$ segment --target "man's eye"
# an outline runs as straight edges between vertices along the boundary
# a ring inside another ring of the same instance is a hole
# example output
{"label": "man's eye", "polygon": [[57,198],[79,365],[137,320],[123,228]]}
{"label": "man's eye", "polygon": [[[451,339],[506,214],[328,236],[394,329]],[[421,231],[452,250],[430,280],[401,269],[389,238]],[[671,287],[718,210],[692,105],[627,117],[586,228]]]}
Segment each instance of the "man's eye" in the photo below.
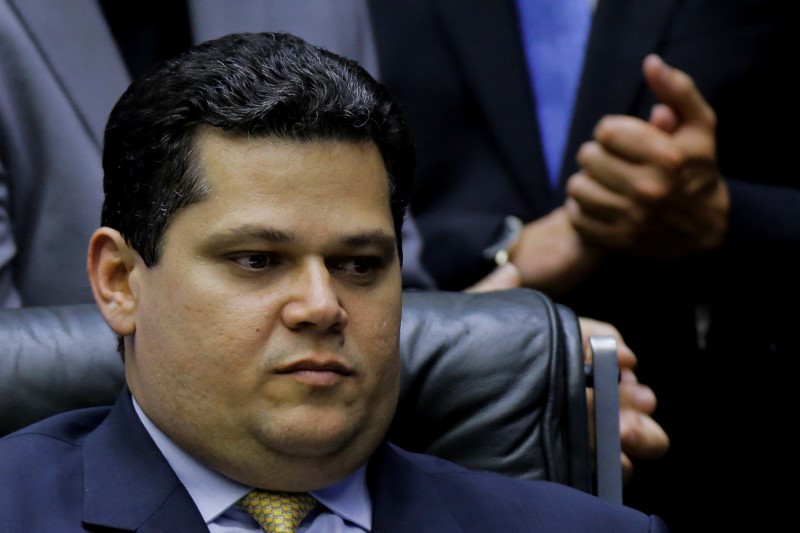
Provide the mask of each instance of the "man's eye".
{"label": "man's eye", "polygon": [[381,261],[375,257],[347,257],[331,261],[328,265],[332,269],[353,276],[362,276],[373,273],[380,265]]}
{"label": "man's eye", "polygon": [[379,258],[373,257],[354,257],[339,260],[334,263],[335,268],[346,272],[352,274],[361,276],[372,273],[381,266],[382,262]]}
{"label": "man's eye", "polygon": [[275,263],[275,259],[269,254],[247,254],[249,255],[244,255],[233,257],[233,261],[245,268],[251,270],[256,270],[263,269]]}
{"label": "man's eye", "polygon": [[353,271],[359,274],[363,274],[368,273],[377,268],[378,264],[378,260],[374,258],[356,258],[352,260],[352,267]]}

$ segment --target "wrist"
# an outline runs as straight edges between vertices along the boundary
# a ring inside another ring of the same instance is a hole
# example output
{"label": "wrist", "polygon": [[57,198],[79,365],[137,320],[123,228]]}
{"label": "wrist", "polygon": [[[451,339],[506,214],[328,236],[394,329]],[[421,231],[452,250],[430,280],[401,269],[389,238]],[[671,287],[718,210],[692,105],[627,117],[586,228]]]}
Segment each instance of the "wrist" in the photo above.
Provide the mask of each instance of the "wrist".
{"label": "wrist", "polygon": [[523,227],[523,223],[519,217],[509,215],[505,219],[498,238],[483,250],[482,254],[484,258],[493,262],[499,266],[507,263],[510,259],[511,250],[518,241]]}

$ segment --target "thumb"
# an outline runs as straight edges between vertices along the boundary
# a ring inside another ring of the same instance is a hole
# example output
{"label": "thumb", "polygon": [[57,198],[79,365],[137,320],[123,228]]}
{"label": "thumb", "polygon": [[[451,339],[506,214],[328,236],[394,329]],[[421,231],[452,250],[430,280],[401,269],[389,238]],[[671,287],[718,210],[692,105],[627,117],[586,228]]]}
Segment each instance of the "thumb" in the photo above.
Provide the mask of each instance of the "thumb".
{"label": "thumb", "polygon": [[648,54],[643,63],[643,71],[648,84],[658,99],[668,106],[681,122],[689,122],[698,123],[710,128],[715,127],[716,121],[715,113],[700,92],[691,76],[680,70],[667,65],[657,54]]}

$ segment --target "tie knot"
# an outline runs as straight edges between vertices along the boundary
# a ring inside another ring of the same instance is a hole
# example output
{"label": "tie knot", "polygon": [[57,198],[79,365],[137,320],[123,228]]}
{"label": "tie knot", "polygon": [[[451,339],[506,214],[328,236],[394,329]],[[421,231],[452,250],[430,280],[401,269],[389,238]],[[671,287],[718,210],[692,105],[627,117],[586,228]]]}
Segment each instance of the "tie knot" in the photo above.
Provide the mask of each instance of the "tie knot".
{"label": "tie knot", "polygon": [[309,493],[267,491],[258,489],[254,489],[240,500],[240,504],[260,525],[267,533],[294,533],[298,525],[308,513],[316,505],[316,501]]}

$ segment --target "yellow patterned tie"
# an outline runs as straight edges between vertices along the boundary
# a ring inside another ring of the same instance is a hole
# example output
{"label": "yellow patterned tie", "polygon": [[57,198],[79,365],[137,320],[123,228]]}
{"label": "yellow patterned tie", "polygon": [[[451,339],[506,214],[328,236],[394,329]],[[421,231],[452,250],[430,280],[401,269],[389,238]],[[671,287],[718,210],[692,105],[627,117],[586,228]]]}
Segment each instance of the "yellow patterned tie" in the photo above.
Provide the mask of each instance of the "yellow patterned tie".
{"label": "yellow patterned tie", "polygon": [[277,492],[254,489],[240,500],[240,504],[261,526],[266,533],[295,533],[297,526],[316,504],[316,500],[309,493],[283,492]]}

